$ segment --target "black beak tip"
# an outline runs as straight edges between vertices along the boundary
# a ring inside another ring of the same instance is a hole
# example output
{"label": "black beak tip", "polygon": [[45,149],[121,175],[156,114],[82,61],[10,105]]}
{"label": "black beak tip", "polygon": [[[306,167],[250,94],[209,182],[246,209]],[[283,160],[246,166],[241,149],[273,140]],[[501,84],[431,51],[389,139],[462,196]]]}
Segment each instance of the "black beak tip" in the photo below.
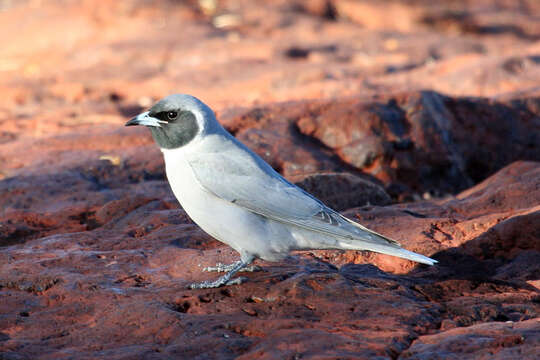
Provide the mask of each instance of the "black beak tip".
{"label": "black beak tip", "polygon": [[132,126],[139,125],[139,123],[137,117],[135,117],[129,120],[129,121],[125,123],[125,126]]}

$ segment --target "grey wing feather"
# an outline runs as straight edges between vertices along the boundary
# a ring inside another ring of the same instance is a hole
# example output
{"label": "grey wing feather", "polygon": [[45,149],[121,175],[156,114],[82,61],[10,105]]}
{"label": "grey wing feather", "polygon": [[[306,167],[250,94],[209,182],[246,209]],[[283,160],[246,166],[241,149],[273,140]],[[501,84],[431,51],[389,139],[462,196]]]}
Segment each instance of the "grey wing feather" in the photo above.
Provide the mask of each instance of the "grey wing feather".
{"label": "grey wing feather", "polygon": [[298,226],[313,231],[352,240],[356,239],[372,243],[399,246],[397,242],[372,231],[344,217],[335,211],[327,207],[321,202],[303,190],[287,181],[267,164],[256,156],[244,151],[235,151],[231,153],[227,152],[200,154],[190,157],[189,162],[199,183],[208,191],[220,198],[231,202],[258,214],[277,221]]}

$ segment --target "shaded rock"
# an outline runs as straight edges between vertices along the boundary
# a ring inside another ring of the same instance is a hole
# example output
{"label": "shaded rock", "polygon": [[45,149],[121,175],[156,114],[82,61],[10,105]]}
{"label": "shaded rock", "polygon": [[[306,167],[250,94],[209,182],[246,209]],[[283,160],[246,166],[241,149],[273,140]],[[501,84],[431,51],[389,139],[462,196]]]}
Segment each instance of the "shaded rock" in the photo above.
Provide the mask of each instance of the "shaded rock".
{"label": "shaded rock", "polygon": [[[538,116],[525,102],[514,102],[509,104],[491,103],[487,100],[453,99],[430,92],[422,92],[402,95],[369,103],[353,100],[328,104],[299,119],[297,123],[301,132],[316,138],[336,152],[344,162],[369,173],[386,182],[398,181],[420,192],[432,190],[438,193],[451,193],[465,188],[489,175],[499,168],[516,159],[539,160],[540,150],[535,144],[540,144]],[[480,142],[469,141],[472,138],[481,138]]]}
{"label": "shaded rock", "polygon": [[474,326],[449,330],[438,334],[422,336],[413,342],[412,346],[401,355],[403,359],[438,359],[459,358],[466,354],[471,357],[476,358],[505,359],[532,359],[540,356],[540,351],[536,345],[540,337],[538,318],[518,323],[493,323],[479,324]]}
{"label": "shaded rock", "polygon": [[[537,162],[532,162],[518,161],[502,169],[489,178],[469,189],[468,189],[457,195],[455,199],[449,200],[448,205],[455,210],[461,208],[464,216],[473,217],[477,217],[488,214],[492,208],[494,213],[505,212],[510,211],[517,212],[523,209],[534,209],[540,200],[540,196],[538,188],[535,184],[540,172]],[[501,193],[500,189],[505,189]]]}
{"label": "shaded rock", "polygon": [[527,250],[521,252],[508,263],[505,265],[498,268],[495,278],[507,281],[516,280],[527,281],[540,279],[540,252],[534,250],[526,251]]}
{"label": "shaded rock", "polygon": [[476,257],[484,259],[497,258],[513,258],[519,253],[525,250],[529,250],[540,251],[540,229],[537,227],[540,222],[540,209],[531,213],[510,218],[499,223],[477,238],[468,242],[463,249],[468,253]]}

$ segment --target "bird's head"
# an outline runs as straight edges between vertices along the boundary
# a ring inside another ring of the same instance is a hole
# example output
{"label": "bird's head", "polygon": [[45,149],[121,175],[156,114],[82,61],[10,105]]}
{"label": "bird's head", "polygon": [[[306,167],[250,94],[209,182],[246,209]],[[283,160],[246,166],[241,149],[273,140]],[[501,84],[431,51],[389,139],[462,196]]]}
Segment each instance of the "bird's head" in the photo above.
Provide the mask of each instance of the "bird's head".
{"label": "bird's head", "polygon": [[147,111],[140,114],[131,119],[125,124],[126,126],[141,125],[147,126],[151,131],[153,138],[160,147],[164,149],[172,149],[179,148],[186,145],[205,133],[211,132],[215,128],[220,126],[217,122],[211,109],[205,104],[196,98],[190,95],[180,94],[173,94],[162,99],[154,105]]}

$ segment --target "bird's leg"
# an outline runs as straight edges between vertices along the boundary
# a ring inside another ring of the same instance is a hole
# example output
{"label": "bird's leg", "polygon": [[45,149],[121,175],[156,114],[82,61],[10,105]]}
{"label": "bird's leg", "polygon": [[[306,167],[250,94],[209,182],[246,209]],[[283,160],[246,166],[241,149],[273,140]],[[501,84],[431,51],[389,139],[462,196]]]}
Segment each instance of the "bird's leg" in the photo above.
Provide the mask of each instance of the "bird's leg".
{"label": "bird's leg", "polygon": [[[216,265],[212,267],[206,267],[201,271],[210,272],[228,272],[234,269],[234,268],[237,264],[237,262],[230,264],[216,263]],[[256,265],[249,266],[248,267],[246,263],[246,267],[240,269],[238,272],[254,272],[261,271],[261,267]]]}
{"label": "bird's leg", "polygon": [[200,283],[196,283],[189,285],[189,289],[196,289],[215,288],[226,285],[230,285],[241,284],[244,280],[244,278],[237,278],[231,281],[231,277],[242,269],[246,267],[252,261],[246,262],[242,261],[238,261],[238,262],[228,265],[219,264],[223,269],[227,268],[229,270],[221,270],[223,271],[227,271],[225,275],[214,281],[205,281]]}

